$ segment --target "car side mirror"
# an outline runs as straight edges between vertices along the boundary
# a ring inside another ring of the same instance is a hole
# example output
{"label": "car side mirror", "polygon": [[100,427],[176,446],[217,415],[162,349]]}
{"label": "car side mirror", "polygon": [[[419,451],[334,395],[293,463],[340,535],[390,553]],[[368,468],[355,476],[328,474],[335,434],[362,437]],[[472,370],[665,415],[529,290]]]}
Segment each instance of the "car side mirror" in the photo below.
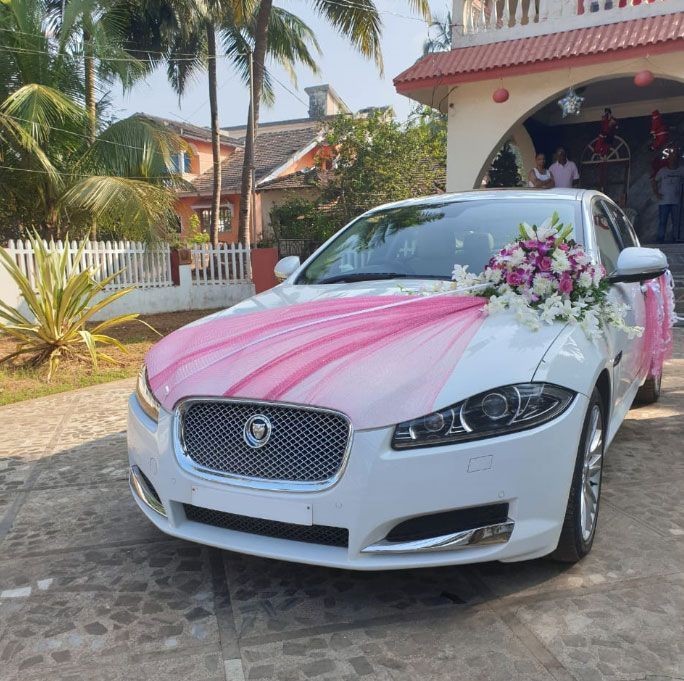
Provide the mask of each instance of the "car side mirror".
{"label": "car side mirror", "polygon": [[299,256],[287,256],[278,261],[274,269],[275,278],[281,282],[285,280],[299,268],[301,263]]}
{"label": "car side mirror", "polygon": [[628,247],[621,251],[617,263],[616,270],[607,277],[609,283],[619,283],[640,282],[656,278],[663,274],[668,268],[668,262],[664,253],[658,249],[639,247]]}

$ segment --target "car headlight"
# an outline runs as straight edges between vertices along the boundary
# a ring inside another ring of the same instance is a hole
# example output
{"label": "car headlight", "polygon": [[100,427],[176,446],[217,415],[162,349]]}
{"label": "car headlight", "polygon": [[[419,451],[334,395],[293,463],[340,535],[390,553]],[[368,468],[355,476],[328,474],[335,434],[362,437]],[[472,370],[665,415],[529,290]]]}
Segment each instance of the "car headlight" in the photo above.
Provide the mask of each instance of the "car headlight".
{"label": "car headlight", "polygon": [[146,366],[143,365],[138,375],[136,390],[136,396],[140,405],[143,410],[155,423],[158,419],[160,407],[160,403],[155,397],[149,385]]}
{"label": "car headlight", "polygon": [[535,427],[557,417],[569,406],[576,394],[572,391],[552,384],[540,383],[526,383],[500,387],[479,394],[439,411],[396,425],[392,440],[392,448],[400,449],[441,445],[498,436]]}

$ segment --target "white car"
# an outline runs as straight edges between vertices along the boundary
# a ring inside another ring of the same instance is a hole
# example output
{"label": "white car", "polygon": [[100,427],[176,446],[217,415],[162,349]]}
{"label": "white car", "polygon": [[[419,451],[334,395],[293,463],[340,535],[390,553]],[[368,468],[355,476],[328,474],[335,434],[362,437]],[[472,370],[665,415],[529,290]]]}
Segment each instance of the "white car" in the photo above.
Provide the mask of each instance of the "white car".
{"label": "white car", "polygon": [[668,264],[659,250],[642,248],[622,211],[606,195],[586,190],[504,190],[461,193],[395,203],[367,212],[335,235],[301,266],[297,257],[284,258],[275,269],[283,283],[234,307],[191,324],[163,339],[150,352],[129,405],[128,436],[131,490],[141,510],[160,530],[173,536],[237,552],[338,568],[373,570],[530,559],[550,554],[561,561],[576,562],[589,552],[597,529],[603,456],[635,398],[657,400],[661,376],[648,376],[641,357],[642,341],[610,326],[599,340],[591,340],[577,325],[545,324],[536,332],[519,323],[512,313],[456,313],[445,327],[434,322],[449,295],[418,295],[449,279],[456,262],[478,273],[496,251],[515,237],[520,221],[540,224],[556,210],[563,223],[574,225],[574,239],[611,274],[611,295],[630,305],[627,323],[644,326],[644,281],[660,276]]}

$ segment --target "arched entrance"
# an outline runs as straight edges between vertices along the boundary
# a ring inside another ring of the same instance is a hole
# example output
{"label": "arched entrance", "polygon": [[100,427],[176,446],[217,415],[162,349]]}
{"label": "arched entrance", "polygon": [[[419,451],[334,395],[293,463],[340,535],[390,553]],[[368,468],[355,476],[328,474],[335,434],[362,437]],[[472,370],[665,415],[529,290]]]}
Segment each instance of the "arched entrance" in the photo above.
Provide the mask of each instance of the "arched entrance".
{"label": "arched entrance", "polygon": [[603,156],[596,151],[600,139],[597,135],[584,149],[579,163],[582,182],[582,187],[599,190],[610,196],[621,205],[627,206],[629,197],[631,152],[628,143],[621,137],[616,135],[607,155]]}

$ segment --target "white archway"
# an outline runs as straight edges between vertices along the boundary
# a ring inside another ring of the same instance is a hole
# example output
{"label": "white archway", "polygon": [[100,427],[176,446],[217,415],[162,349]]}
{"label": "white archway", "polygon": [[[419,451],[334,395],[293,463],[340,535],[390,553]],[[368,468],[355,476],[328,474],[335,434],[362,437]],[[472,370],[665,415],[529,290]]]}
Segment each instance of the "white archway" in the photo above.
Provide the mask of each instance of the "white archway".
{"label": "white archway", "polygon": [[[495,154],[503,143],[522,127],[523,122],[541,108],[558,97],[571,86],[576,87],[619,77],[630,77],[640,70],[649,69],[657,77],[684,82],[684,52],[680,51],[640,58],[589,65],[570,69],[520,75],[505,79],[502,83],[510,92],[509,100],[502,105],[492,102],[492,92],[502,85],[501,79],[465,83],[453,89],[449,96],[447,164],[447,191],[469,190],[479,185]],[[618,107],[615,114],[619,117]]]}

